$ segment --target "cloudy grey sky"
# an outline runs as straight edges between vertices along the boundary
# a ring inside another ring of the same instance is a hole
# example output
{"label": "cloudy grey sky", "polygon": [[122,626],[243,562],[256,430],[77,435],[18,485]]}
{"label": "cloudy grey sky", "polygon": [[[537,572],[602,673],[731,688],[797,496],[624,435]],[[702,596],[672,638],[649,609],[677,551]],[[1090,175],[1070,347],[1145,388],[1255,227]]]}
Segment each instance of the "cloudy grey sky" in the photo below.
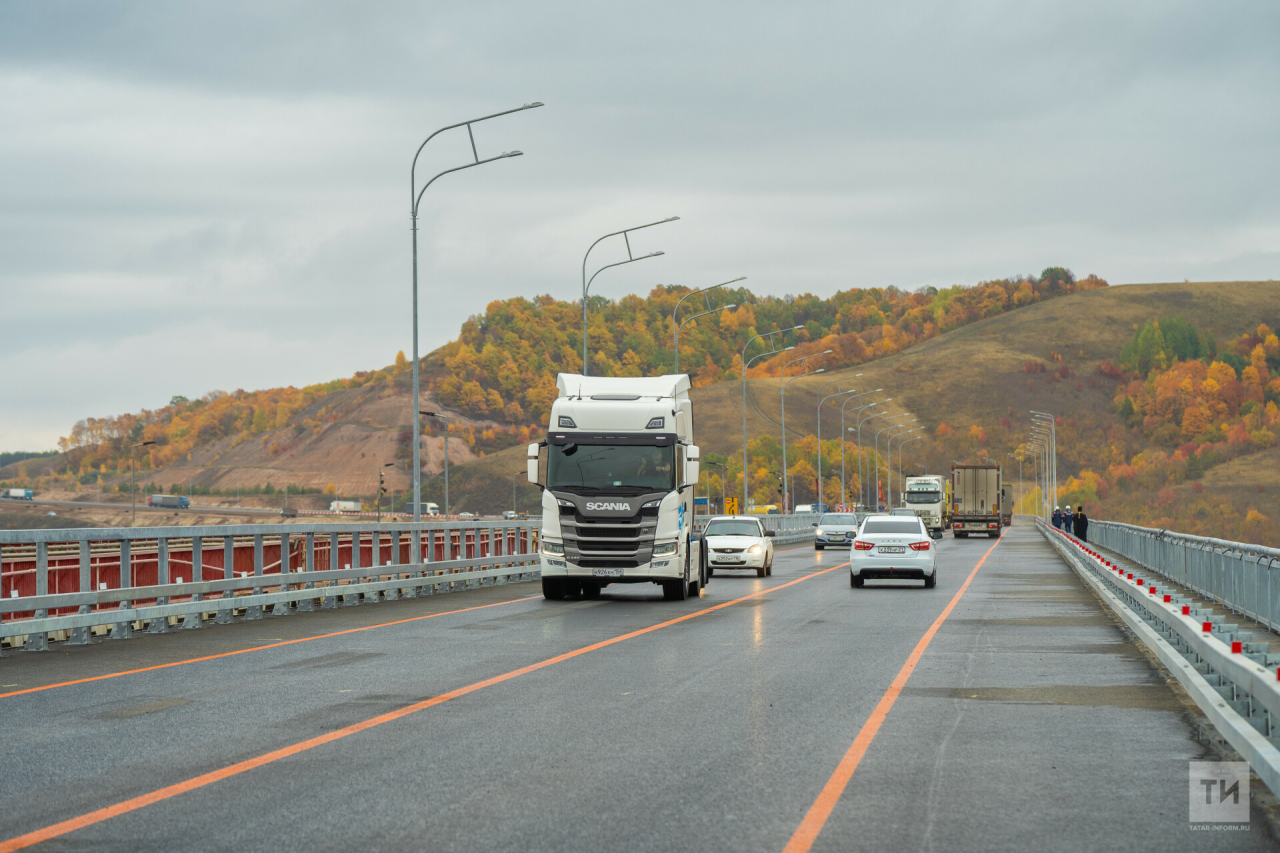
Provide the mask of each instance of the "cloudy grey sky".
{"label": "cloudy grey sky", "polygon": [[[51,448],[76,419],[162,405],[173,395],[316,382],[389,363],[398,349],[410,350],[408,168],[415,146],[436,127],[537,99],[548,106],[476,127],[481,157],[518,147],[527,155],[449,176],[428,190],[421,230],[423,352],[452,338],[460,322],[493,299],[525,294],[577,295],[582,252],[602,232],[676,214],[682,221],[643,233],[635,248],[667,255],[602,275],[596,289],[613,297],[670,281],[700,286],[744,274],[758,293],[832,292],[847,287],[965,283],[1058,265],[1121,282],[1280,278],[1280,7],[1273,2],[1206,2],[602,3],[44,2],[0,1],[0,373],[0,450]],[[446,168],[470,157],[465,134],[433,141],[423,171]]]}

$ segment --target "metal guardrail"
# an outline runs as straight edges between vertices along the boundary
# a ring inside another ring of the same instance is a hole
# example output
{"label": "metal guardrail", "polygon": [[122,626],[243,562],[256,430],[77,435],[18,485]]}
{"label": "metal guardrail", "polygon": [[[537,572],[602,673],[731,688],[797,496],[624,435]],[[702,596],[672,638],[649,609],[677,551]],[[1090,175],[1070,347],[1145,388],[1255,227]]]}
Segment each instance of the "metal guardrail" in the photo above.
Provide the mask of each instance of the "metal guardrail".
{"label": "metal guardrail", "polygon": [[1054,547],[1091,584],[1143,642],[1155,652],[1232,747],[1240,753],[1274,793],[1280,793],[1280,655],[1269,654],[1267,643],[1255,642],[1253,636],[1228,623],[1197,601],[1160,585],[1149,577],[1142,577],[1144,567],[1124,567],[1093,550],[1091,545],[1106,548],[1100,543],[1083,543],[1037,518],[1037,526]]}
{"label": "metal guardrail", "polygon": [[259,619],[268,605],[275,616],[329,607],[400,598],[481,585],[537,579],[540,524],[526,520],[480,520],[461,522],[358,524],[299,524],[267,529],[257,524],[181,528],[77,529],[0,531],[0,580],[5,588],[0,601],[0,638],[24,638],[27,650],[47,650],[50,633],[62,633],[69,644],[88,644],[93,627],[110,626],[112,637],[127,638],[145,622],[148,633],[167,633],[180,616],[183,628],[199,628],[206,617],[225,625],[240,611],[245,619]]}
{"label": "metal guardrail", "polygon": [[1102,547],[1222,604],[1226,608],[1255,620],[1275,631],[1280,631],[1280,549],[1106,521],[1091,521],[1088,530],[1089,539]]}
{"label": "metal guardrail", "polygon": [[[814,537],[814,524],[821,515],[815,514],[778,514],[774,515],[757,515],[766,531],[774,531],[774,544],[788,544],[805,541],[812,541]],[[695,530],[703,531],[710,519],[717,516],[698,516],[695,522]]]}

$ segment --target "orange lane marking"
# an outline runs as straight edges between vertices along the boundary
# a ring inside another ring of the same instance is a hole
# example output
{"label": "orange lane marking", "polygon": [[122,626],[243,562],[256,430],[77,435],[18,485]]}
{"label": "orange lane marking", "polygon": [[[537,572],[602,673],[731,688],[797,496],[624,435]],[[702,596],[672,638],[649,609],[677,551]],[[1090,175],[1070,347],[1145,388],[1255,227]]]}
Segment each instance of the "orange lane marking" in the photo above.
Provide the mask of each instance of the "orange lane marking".
{"label": "orange lane marking", "polygon": [[14,691],[0,694],[0,698],[4,698],[69,686],[115,678],[178,666],[250,653],[315,640],[335,637],[370,630],[404,624],[421,620],[533,600],[540,596],[527,596],[507,601],[452,610],[330,633],[269,644],[245,649],[106,674]]}
{"label": "orange lane marking", "polygon": [[831,813],[919,660],[942,624],[949,616],[987,558],[1002,540],[998,539],[980,559],[950,602],[921,638],[862,728],[812,805],[784,849],[783,853],[807,853],[822,830]]}
{"label": "orange lane marking", "polygon": [[555,656],[445,693],[325,734],[299,742],[79,816],[0,842],[0,853],[11,853],[199,788],[401,718],[443,703],[612,645],[690,620],[702,615],[786,588],[849,565],[845,563],[800,578],[622,635]]}

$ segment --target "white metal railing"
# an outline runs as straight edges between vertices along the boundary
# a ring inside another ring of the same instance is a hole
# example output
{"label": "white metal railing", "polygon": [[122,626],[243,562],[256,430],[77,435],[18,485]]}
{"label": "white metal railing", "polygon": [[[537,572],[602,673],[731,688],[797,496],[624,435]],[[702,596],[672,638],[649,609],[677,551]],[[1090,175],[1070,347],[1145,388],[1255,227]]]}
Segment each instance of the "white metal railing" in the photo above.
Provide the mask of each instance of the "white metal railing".
{"label": "white metal railing", "polygon": [[0,638],[24,638],[28,650],[46,649],[51,632],[74,644],[88,643],[94,627],[110,626],[113,637],[125,638],[145,624],[149,633],[166,633],[177,618],[183,618],[182,628],[199,628],[204,618],[227,623],[240,611],[246,619],[260,618],[268,605],[276,615],[325,607],[383,600],[538,577],[540,523],[527,520],[477,520],[420,523],[245,525],[169,528],[23,530],[0,531]]}
{"label": "white metal railing", "polygon": [[1215,600],[1227,608],[1260,622],[1275,631],[1280,631],[1280,549],[1106,521],[1091,521],[1088,530],[1089,539],[1097,544],[1208,598]]}

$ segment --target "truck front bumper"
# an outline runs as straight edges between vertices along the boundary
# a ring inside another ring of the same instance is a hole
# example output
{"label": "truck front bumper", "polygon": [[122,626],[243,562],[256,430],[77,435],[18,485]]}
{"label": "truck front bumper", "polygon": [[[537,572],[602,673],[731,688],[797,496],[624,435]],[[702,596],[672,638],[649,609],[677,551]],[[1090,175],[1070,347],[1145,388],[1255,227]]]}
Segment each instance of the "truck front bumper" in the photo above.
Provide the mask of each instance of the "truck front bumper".
{"label": "truck front bumper", "polygon": [[591,579],[608,583],[642,583],[683,578],[685,561],[682,554],[660,557],[635,567],[609,568],[591,568],[578,566],[560,557],[554,557],[543,554],[541,558],[541,571],[543,577],[563,577],[585,580]]}

